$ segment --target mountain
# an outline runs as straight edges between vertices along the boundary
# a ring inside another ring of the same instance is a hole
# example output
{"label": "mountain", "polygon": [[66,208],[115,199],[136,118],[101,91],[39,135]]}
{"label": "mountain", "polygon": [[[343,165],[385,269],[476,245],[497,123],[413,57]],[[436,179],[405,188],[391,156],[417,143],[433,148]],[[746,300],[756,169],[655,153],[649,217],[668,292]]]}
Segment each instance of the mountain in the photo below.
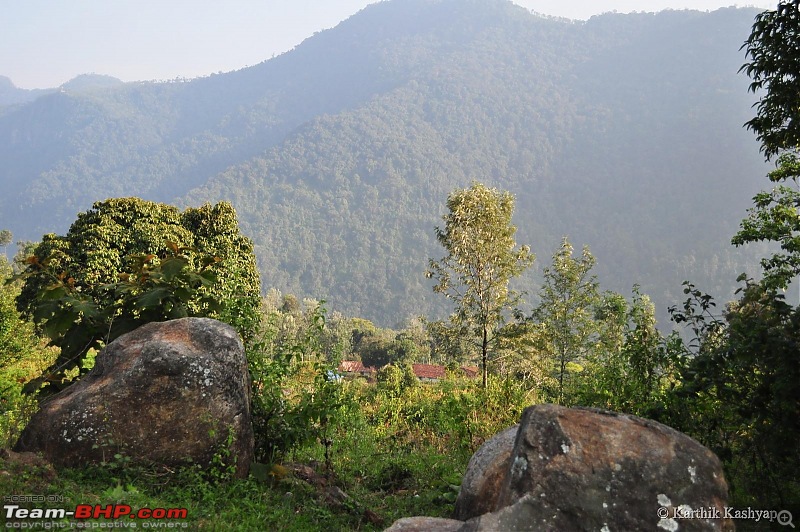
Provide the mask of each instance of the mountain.
{"label": "mountain", "polygon": [[111,76],[95,74],[84,74],[76,77],[59,87],[62,91],[82,92],[91,91],[99,89],[113,88],[117,88],[124,83],[120,80]]}
{"label": "mountain", "polygon": [[[712,12],[668,11],[657,14],[605,14],[580,23],[536,16],[510,2],[498,0],[395,0],[371,5],[334,28],[314,35],[290,52],[250,68],[182,83],[136,83],[49,94],[0,114],[0,182],[7,193],[0,198],[0,227],[12,229],[16,238],[38,239],[43,232],[63,232],[79,211],[106,197],[131,195],[183,205],[232,200],[245,233],[254,239],[264,286],[327,300],[333,308],[391,325],[413,314],[444,315],[448,306],[432,293],[423,275],[429,257],[441,257],[432,230],[441,220],[448,192],[477,180],[515,193],[518,241],[532,245],[540,271],[565,235],[576,245],[588,244],[598,259],[597,273],[603,287],[628,293],[635,282],[663,309],[682,300],[681,280],[689,279],[724,298],[730,294],[738,272],[756,273],[758,250],[734,250],[728,243],[767,170],[754,137],[741,126],[753,113],[745,76],[736,73],[744,58],[740,50],[757,10],[728,8]],[[534,298],[538,276],[534,271],[517,284]]]}
{"label": "mountain", "polygon": [[0,113],[3,113],[3,108],[8,106],[30,102],[34,100],[40,96],[53,91],[53,89],[39,89],[29,90],[16,87],[10,78],[4,76],[0,76]]}

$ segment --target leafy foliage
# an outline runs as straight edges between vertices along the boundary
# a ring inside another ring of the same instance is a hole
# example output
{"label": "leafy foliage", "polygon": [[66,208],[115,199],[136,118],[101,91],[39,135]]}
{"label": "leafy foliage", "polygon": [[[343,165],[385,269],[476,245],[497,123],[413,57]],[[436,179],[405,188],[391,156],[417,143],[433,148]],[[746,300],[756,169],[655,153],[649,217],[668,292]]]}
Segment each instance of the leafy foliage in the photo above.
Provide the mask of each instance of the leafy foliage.
{"label": "leafy foliage", "polygon": [[565,404],[566,390],[574,373],[583,371],[582,364],[598,341],[599,324],[595,319],[595,309],[599,304],[598,282],[590,272],[596,262],[586,246],[580,258],[573,258],[573,246],[564,238],[560,249],[554,254],[552,264],[544,270],[545,281],[540,294],[540,302],[527,321],[535,324],[534,341],[538,355],[548,367],[547,373],[555,375],[555,385],[550,394],[558,404]]}
{"label": "leafy foliage", "polygon": [[325,348],[326,311],[321,303],[309,309],[294,334],[285,334],[286,318],[293,322],[292,315],[275,310],[267,313],[258,339],[248,351],[249,366],[253,387],[251,413],[256,441],[255,457],[258,462],[271,463],[283,457],[293,449],[315,440],[324,446],[326,463],[330,467],[331,434],[341,416],[351,407],[336,371],[341,355],[335,347],[331,350]]}
{"label": "leafy foliage", "polygon": [[757,115],[747,122],[747,127],[755,132],[762,145],[762,150],[768,159],[784,150],[796,149],[800,144],[800,124],[798,117],[797,99],[800,92],[800,52],[796,46],[800,35],[800,12],[795,4],[780,2],[777,9],[764,11],[756,16],[751,33],[743,46],[749,59],[741,68],[751,80],[750,90],[756,93],[766,90],[757,103]]}
{"label": "leafy foliage", "polygon": [[0,230],[0,247],[6,248],[5,247],[12,242],[13,237],[12,232],[6,229],[2,229],[4,230]]}
{"label": "leafy foliage", "polygon": [[247,343],[252,336],[259,300],[259,284],[250,242],[239,234],[233,209],[225,204],[180,212],[174,207],[128,198],[97,203],[93,210],[81,214],[65,236],[46,235],[27,260],[27,269],[16,277],[25,280],[16,304],[34,320],[61,351],[59,358],[46,374],[27,385],[31,391],[46,381],[49,390],[57,389],[66,372],[78,367],[83,373],[82,361],[90,351],[145,323],[189,316],[218,317],[234,325]]}
{"label": "leafy foliage", "polygon": [[[656,327],[654,306],[647,295],[641,294],[638,286],[634,286],[632,301],[614,309],[613,320],[609,320],[609,314],[602,315],[600,343],[586,360],[585,377],[579,382],[575,401],[578,403],[631,414],[667,422],[673,407],[669,396],[679,379],[685,360],[682,341],[676,333],[664,337]],[[609,335],[608,327],[616,329]],[[609,336],[615,339],[609,343]]]}
{"label": "leafy foliage", "polygon": [[690,415],[673,420],[676,426],[694,435],[711,448],[728,464],[734,486],[738,492],[786,504],[796,503],[800,489],[794,472],[800,463],[800,456],[794,443],[800,435],[800,365],[796,348],[800,331],[800,310],[786,303],[783,295],[742,276],[745,285],[738,300],[730,304],[722,316],[713,313],[714,299],[689,285],[685,288],[690,296],[682,310],[671,309],[677,321],[687,323],[693,331],[693,342],[684,348],[692,355],[682,372],[682,384],[675,392],[683,407],[690,409]]}
{"label": "leafy foliage", "polygon": [[58,353],[45,347],[44,343],[35,333],[34,324],[27,320],[23,320],[16,309],[14,301],[19,291],[19,283],[6,282],[11,276],[11,268],[4,257],[0,257],[0,446],[10,446],[14,442],[37,406],[34,399],[22,393],[23,383],[39,375],[51,363]]}
{"label": "leafy foliage", "polygon": [[740,246],[748,243],[764,241],[778,243],[782,251],[762,259],[761,264],[764,274],[764,283],[768,288],[778,290],[787,288],[789,284],[800,272],[800,214],[797,209],[800,204],[800,192],[797,188],[800,171],[800,161],[796,152],[780,154],[777,168],[769,174],[770,181],[777,182],[794,181],[795,188],[784,185],[775,186],[771,192],[761,192],[753,198],[754,206],[749,211],[748,217],[741,222],[741,229],[732,239],[733,245]]}
{"label": "leafy foliage", "polygon": [[[51,367],[41,376],[26,384],[26,392],[39,391],[41,385],[46,384],[42,392],[49,393],[59,390],[70,372],[78,368],[80,375],[90,368],[83,362],[89,353],[146,323],[186,317],[215,315],[222,307],[213,296],[200,294],[203,288],[214,287],[218,274],[211,268],[221,260],[217,257],[204,257],[200,259],[202,266],[196,271],[190,268],[190,248],[179,248],[175,243],[167,242],[170,253],[158,258],[153,254],[129,256],[131,272],[120,273],[120,282],[103,285],[108,302],[101,306],[88,295],[79,290],[74,279],[63,273],[58,275],[39,293],[32,319],[41,326],[51,345],[60,348],[60,354]],[[24,279],[47,271],[47,260],[41,264],[33,255],[28,271],[18,276]]]}
{"label": "leafy foliage", "polygon": [[[746,282],[738,299],[719,312],[712,297],[686,281],[684,291],[689,296],[681,308],[671,307],[674,321],[688,325],[692,332],[689,344],[677,343],[685,355],[680,381],[673,394],[673,412],[683,412],[672,419],[673,425],[695,436],[715,451],[723,459],[736,498],[747,503],[754,501],[793,508],[800,499],[800,490],[796,473],[800,460],[795,443],[800,435],[800,362],[797,352],[800,309],[787,303],[782,292],[800,272],[800,219],[797,212],[800,196],[794,188],[781,184],[772,190],[755,195],[754,204],[732,241],[736,246],[761,241],[779,243],[781,251],[763,259],[764,278],[757,283],[743,274],[737,280]],[[755,92],[765,89],[757,105],[757,116],[746,123],[756,134],[766,159],[779,155],[776,169],[768,174],[771,182],[782,183],[800,178],[798,122],[798,47],[800,15],[795,4],[781,2],[776,10],[769,10],[757,15],[751,34],[744,45],[749,61],[742,68],[751,78],[750,89]]]}

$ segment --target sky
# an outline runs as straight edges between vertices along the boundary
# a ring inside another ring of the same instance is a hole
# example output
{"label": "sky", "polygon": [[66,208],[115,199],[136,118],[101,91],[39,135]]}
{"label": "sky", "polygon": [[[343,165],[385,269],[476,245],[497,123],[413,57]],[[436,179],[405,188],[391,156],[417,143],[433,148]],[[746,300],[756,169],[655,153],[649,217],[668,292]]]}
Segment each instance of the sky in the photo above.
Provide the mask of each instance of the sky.
{"label": "sky", "polygon": [[[28,89],[56,87],[80,74],[93,73],[110,75],[126,81],[161,80],[196,77],[235,70],[258,63],[289,50],[316,32],[333,27],[374,1],[368,0],[5,0],[0,0],[0,76],[9,77],[17,87]],[[582,20],[603,12],[659,11],[665,9],[693,9],[708,11],[732,5],[774,8],[778,0],[741,2],[704,0],[514,0],[518,4],[540,14]]]}

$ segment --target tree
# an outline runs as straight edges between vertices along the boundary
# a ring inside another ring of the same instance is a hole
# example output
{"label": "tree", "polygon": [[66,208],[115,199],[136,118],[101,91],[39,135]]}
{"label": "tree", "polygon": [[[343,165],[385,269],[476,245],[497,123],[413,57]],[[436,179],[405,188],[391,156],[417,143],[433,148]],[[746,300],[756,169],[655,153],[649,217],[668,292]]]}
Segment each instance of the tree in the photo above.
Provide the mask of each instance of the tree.
{"label": "tree", "polygon": [[[759,283],[740,275],[739,281],[746,281],[739,300],[729,304],[722,318],[712,314],[713,299],[687,283],[684,291],[689,295],[682,312],[675,308],[670,309],[674,321],[690,325],[694,333],[694,343],[685,349],[691,355],[682,373],[682,383],[676,393],[693,412],[681,408],[680,417],[694,422],[701,439],[729,465],[729,481],[746,485],[761,504],[787,507],[797,503],[797,470],[800,460],[796,443],[800,434],[800,363],[797,347],[800,342],[800,309],[788,305],[782,292],[800,272],[800,194],[796,189],[800,175],[800,17],[796,3],[781,2],[776,10],[769,10],[757,15],[750,35],[744,45],[749,61],[741,68],[751,79],[750,91],[766,90],[756,104],[757,115],[745,125],[756,133],[767,162],[778,155],[776,169],[768,174],[769,180],[780,185],[754,196],[754,205],[731,242],[736,246],[758,241],[777,242],[782,251],[761,260],[764,276]],[[794,180],[794,188],[785,184]]]}
{"label": "tree", "polygon": [[50,364],[57,354],[51,349],[46,349],[43,340],[36,336],[34,325],[28,320],[21,319],[14,302],[19,289],[19,283],[5,282],[11,277],[12,269],[5,257],[0,256],[0,446],[12,445],[35,410],[35,402],[29,397],[22,395],[22,384]]}
{"label": "tree", "polygon": [[[782,251],[762,260],[765,286],[772,289],[785,289],[793,278],[800,274],[800,193],[797,189],[800,172],[800,159],[797,152],[800,147],[800,13],[795,5],[780,3],[777,10],[768,10],[757,15],[750,35],[744,45],[749,61],[740,68],[751,78],[750,90],[756,92],[766,89],[756,105],[757,115],[745,125],[755,132],[767,161],[778,154],[777,168],[768,174],[770,181],[780,184],[771,191],[759,193],[754,199],[755,206],[749,210],[749,216],[741,223],[741,229],[731,241],[737,246],[756,241],[773,241],[779,243]],[[782,183],[794,182],[794,188]]]}
{"label": "tree", "polygon": [[60,356],[46,378],[57,389],[55,381],[66,370],[78,367],[87,352],[144,323],[186,316],[206,316],[218,318],[234,326],[246,342],[252,338],[259,318],[260,288],[251,241],[239,233],[235,212],[230,204],[223,203],[182,211],[174,207],[133,198],[121,198],[95,203],[92,209],[80,214],[65,236],[46,234],[27,260],[27,269],[19,275],[24,281],[17,303],[18,308],[37,323],[61,350]]}
{"label": "tree", "polygon": [[449,195],[447,202],[449,213],[443,216],[444,229],[436,228],[437,239],[448,254],[439,261],[430,260],[426,276],[435,280],[434,292],[442,294],[455,302],[456,308],[450,322],[463,333],[473,338],[480,352],[484,388],[487,383],[487,369],[490,352],[498,341],[497,333],[504,322],[504,313],[516,303],[518,297],[509,287],[509,281],[520,274],[533,263],[534,257],[527,246],[517,247],[514,237],[517,228],[511,224],[514,202],[513,196],[476,182],[470,188],[457,190]]}
{"label": "tree", "polygon": [[13,238],[11,231],[5,229],[0,231],[0,247],[4,247],[4,255],[6,246],[12,242]]}
{"label": "tree", "polygon": [[800,309],[786,303],[784,296],[758,282],[739,276],[744,283],[739,300],[729,303],[723,315],[713,314],[714,300],[687,283],[684,291],[689,295],[682,309],[670,308],[674,322],[688,324],[692,330],[693,341],[684,348],[687,355],[680,385],[675,394],[682,403],[676,417],[676,428],[697,434],[698,439],[721,457],[731,467],[729,482],[743,484],[762,504],[789,506],[797,503],[797,469],[800,464],[800,448],[796,444],[800,435],[800,365],[797,348],[800,343]]}
{"label": "tree", "polygon": [[[792,280],[800,274],[800,214],[798,210],[800,203],[800,191],[785,185],[778,185],[770,191],[762,191],[753,198],[755,206],[748,210],[748,217],[741,221],[740,229],[732,239],[732,243],[737,247],[749,243],[763,241],[777,242],[780,246],[781,252],[775,253],[771,256],[762,258],[761,265],[764,273],[763,280],[765,286],[775,290],[785,290]],[[782,154],[779,159],[779,167],[768,175],[771,181],[782,181],[789,176],[797,184],[797,179],[800,174],[800,162],[794,154]]]}
{"label": "tree", "polygon": [[600,301],[597,279],[590,273],[596,261],[586,246],[580,258],[573,258],[573,247],[565,237],[558,251],[554,254],[552,264],[544,270],[544,283],[540,292],[540,303],[526,320],[534,325],[534,343],[540,356],[546,364],[553,366],[551,372],[555,377],[554,399],[559,404],[564,404],[567,399],[566,389],[573,374],[583,370],[582,364],[599,340],[600,327],[594,316]]}
{"label": "tree", "polygon": [[677,376],[676,356],[680,353],[676,347],[677,335],[664,338],[656,327],[655,308],[647,295],[641,294],[638,285],[634,285],[632,300],[629,305],[618,293],[604,296],[597,318],[601,320],[600,347],[590,359],[587,369],[588,374],[580,387],[580,403],[586,405],[658,419],[665,408],[665,398],[668,386]]}
{"label": "tree", "polygon": [[767,10],[757,15],[750,35],[743,45],[750,60],[740,68],[751,78],[750,90],[755,93],[766,88],[766,93],[756,103],[757,115],[745,124],[755,132],[767,160],[784,150],[795,150],[800,144],[800,108],[797,103],[800,90],[800,16],[797,6],[780,1],[777,10]]}

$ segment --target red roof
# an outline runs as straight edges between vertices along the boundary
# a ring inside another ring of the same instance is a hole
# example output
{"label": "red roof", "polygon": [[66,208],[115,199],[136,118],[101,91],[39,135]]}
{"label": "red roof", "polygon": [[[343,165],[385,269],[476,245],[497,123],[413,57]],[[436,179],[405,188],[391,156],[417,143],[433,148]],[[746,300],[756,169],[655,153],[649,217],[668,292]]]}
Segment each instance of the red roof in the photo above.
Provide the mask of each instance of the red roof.
{"label": "red roof", "polygon": [[[426,364],[412,364],[412,369],[416,377],[422,379],[444,379],[446,376],[446,368],[440,365]],[[361,361],[342,361],[337,369],[341,372],[348,373],[372,374],[378,371],[373,367],[364,366]],[[466,366],[461,368],[465,376],[469,378],[475,378],[478,374],[478,368],[474,366]]]}
{"label": "red roof", "polygon": [[423,378],[432,379],[443,379],[446,375],[445,368],[439,365],[421,364],[412,364],[412,368],[416,376],[421,379]]}

